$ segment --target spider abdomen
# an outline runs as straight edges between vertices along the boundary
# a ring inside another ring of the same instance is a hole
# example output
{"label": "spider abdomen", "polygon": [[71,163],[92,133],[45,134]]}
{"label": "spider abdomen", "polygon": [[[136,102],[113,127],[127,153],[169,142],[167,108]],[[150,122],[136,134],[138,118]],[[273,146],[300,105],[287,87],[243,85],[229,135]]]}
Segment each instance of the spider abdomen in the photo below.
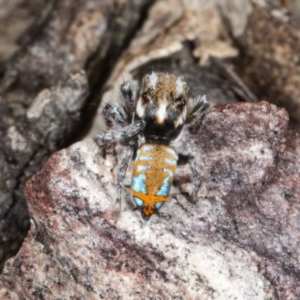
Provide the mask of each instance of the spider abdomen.
{"label": "spider abdomen", "polygon": [[170,191],[178,160],[178,156],[174,148],[166,145],[156,144],[143,144],[138,150],[134,165],[131,189],[131,193],[134,204],[141,211],[143,218],[148,218],[160,208],[163,204],[169,200]]}

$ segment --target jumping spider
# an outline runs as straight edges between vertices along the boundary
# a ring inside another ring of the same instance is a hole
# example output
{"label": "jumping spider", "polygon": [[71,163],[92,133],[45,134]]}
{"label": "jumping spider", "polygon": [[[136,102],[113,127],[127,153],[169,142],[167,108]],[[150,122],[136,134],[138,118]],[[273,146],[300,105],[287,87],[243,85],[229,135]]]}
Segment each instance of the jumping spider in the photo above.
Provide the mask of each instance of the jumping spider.
{"label": "jumping spider", "polygon": [[117,179],[117,188],[116,199],[120,209],[124,178],[130,160],[135,156],[135,160],[131,186],[131,196],[134,206],[140,210],[143,218],[148,220],[165,202],[169,201],[170,190],[177,164],[189,163],[193,179],[194,186],[192,196],[195,200],[201,183],[193,155],[178,153],[171,145],[172,141],[177,138],[185,124],[201,125],[205,113],[209,106],[205,96],[189,99],[187,95],[188,89],[187,85],[181,78],[170,74],[152,72],[144,77],[140,89],[131,82],[125,82],[121,87],[121,91],[124,101],[120,104],[110,103],[106,104],[103,113],[107,124],[116,127],[112,130],[99,135],[94,139],[99,146],[104,146],[110,143],[119,142],[126,146],[122,154]]}

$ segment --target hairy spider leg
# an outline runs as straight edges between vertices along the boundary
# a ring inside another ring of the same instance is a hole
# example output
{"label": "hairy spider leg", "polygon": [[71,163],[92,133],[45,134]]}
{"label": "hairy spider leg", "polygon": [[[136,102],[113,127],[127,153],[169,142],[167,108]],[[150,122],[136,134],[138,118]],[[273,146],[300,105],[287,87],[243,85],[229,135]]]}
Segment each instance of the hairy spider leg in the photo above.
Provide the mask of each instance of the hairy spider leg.
{"label": "hairy spider leg", "polygon": [[121,128],[113,131],[109,131],[98,135],[95,137],[95,141],[99,146],[103,146],[114,142],[123,142],[132,138],[136,136],[144,130],[145,124],[143,121],[138,121],[124,128]]}
{"label": "hairy spider leg", "polygon": [[132,118],[135,110],[136,102],[138,98],[139,86],[130,81],[127,81],[122,84],[120,89],[123,97],[124,104],[124,108],[126,111],[131,117]]}
{"label": "hairy spider leg", "polygon": [[192,198],[193,202],[197,202],[198,199],[197,198],[198,193],[201,186],[201,178],[196,166],[197,166],[195,158],[192,155],[179,153],[178,158],[178,165],[183,165],[188,163],[189,165],[190,170],[192,174],[192,181],[193,185]]}
{"label": "hairy spider leg", "polygon": [[199,96],[195,98],[194,99],[194,105],[193,109],[188,116],[186,123],[191,123],[193,124],[189,125],[189,129],[191,133],[196,133],[198,129],[202,126],[204,119],[207,113],[209,108],[209,104],[206,96]]}
{"label": "hairy spider leg", "polygon": [[[119,207],[118,213],[120,213],[122,196],[124,188],[123,182],[129,162],[137,148],[139,137],[144,138],[147,143],[142,145],[138,150],[152,149],[150,155],[145,155],[149,157],[148,163],[135,161],[131,190],[134,204],[141,210],[143,217],[148,218],[162,206],[169,198],[169,194],[177,163],[188,163],[193,177],[193,188],[192,196],[195,200],[202,182],[197,170],[194,157],[190,155],[180,155],[179,160],[175,149],[170,146],[171,141],[178,137],[182,127],[186,124],[191,132],[195,133],[202,123],[209,106],[205,96],[200,96],[193,99],[187,99],[187,86],[181,77],[167,74],[153,73],[145,76],[140,87],[131,82],[126,82],[120,87],[123,102],[117,103],[108,103],[103,112],[106,124],[113,127],[110,131],[98,135],[95,140],[99,146],[105,146],[116,141],[126,146],[121,158],[117,179],[116,203]],[[176,154],[175,164],[165,165],[167,157],[173,150]]]}
{"label": "hairy spider leg", "polygon": [[118,170],[117,177],[116,198],[116,203],[118,207],[117,212],[116,221],[118,220],[121,210],[121,206],[122,198],[124,187],[124,180],[128,166],[129,162],[132,158],[134,154],[136,148],[136,144],[132,142],[123,150],[123,151],[121,156],[119,169]]}

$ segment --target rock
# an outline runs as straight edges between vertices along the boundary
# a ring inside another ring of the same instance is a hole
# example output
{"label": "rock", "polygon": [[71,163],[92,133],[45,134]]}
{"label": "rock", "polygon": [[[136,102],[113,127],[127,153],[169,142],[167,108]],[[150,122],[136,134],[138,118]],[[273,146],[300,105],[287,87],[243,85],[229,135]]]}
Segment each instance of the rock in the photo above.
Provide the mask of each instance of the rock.
{"label": "rock", "polygon": [[[27,233],[29,221],[27,210],[23,195],[23,183],[40,168],[42,162],[57,150],[70,144],[84,135],[101,98],[94,96],[99,94],[115,62],[139,26],[151,3],[149,0],[136,2],[87,0],[71,1],[56,1],[14,0],[0,4],[0,42],[1,46],[0,58],[6,62],[0,65],[0,113],[1,117],[0,130],[0,271],[6,258],[15,254]],[[13,45],[16,35],[20,35],[17,48]],[[8,52],[14,55],[7,60]],[[8,32],[14,32],[13,37]]]}
{"label": "rock", "polygon": [[25,117],[12,124],[5,130],[0,138],[0,239],[0,269],[1,271],[4,259],[16,253],[20,246],[29,227],[29,219],[26,204],[22,192],[24,184],[32,174],[36,173],[42,161],[54,151],[63,143],[64,137],[70,135],[75,125],[79,123],[81,109],[84,105],[88,92],[88,85],[86,76],[84,72],[73,73],[68,80],[52,89],[45,89],[34,99],[32,104],[28,109]]}
{"label": "rock", "polygon": [[[127,201],[123,201],[121,215],[115,224],[116,205],[114,201],[117,167],[121,146],[110,147],[104,151],[100,150],[90,138],[54,154],[43,166],[41,170],[26,184],[25,193],[31,217],[31,228],[18,254],[7,261],[0,279],[0,299],[46,299],[61,298],[100,299],[104,298],[117,299],[177,299],[296,299],[300,296],[299,281],[299,249],[298,244],[300,232],[300,182],[298,153],[300,149],[300,137],[287,129],[288,118],[285,111],[265,102],[254,104],[241,103],[215,106],[207,116],[201,131],[193,136],[185,130],[176,145],[194,153],[203,181],[196,204],[191,203],[185,195],[190,189],[190,176],[188,167],[178,168],[176,183],[172,190],[173,198],[149,222],[142,221],[138,211],[134,211]],[[124,183],[130,184],[130,169]]]}
{"label": "rock", "polygon": [[[297,26],[294,20],[290,20],[285,17],[287,14],[279,10],[271,10],[257,6],[253,10],[248,19],[248,23],[244,32],[237,41],[243,54],[237,60],[236,64],[241,76],[251,89],[260,97],[274,103],[279,106],[285,107],[289,113],[293,122],[299,129],[300,111],[300,97],[299,84],[300,80],[299,61],[300,42],[299,37],[299,21]],[[299,5],[299,1],[295,1],[294,7],[298,2],[298,9],[292,9],[290,14],[300,15]],[[299,17],[295,18],[299,20]]]}

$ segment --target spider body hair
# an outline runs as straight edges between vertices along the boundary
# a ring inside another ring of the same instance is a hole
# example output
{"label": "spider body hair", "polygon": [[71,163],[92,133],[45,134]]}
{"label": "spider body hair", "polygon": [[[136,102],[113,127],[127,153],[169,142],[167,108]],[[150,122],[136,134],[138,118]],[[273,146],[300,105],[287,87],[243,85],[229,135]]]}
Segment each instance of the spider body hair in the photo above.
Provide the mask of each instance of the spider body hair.
{"label": "spider body hair", "polygon": [[191,198],[196,199],[201,182],[193,155],[179,153],[171,144],[179,135],[185,125],[189,126],[193,129],[200,127],[209,106],[205,96],[199,96],[193,99],[188,98],[188,87],[181,77],[170,74],[152,72],[144,76],[140,89],[133,82],[126,82],[120,87],[123,100],[120,104],[108,103],[102,111],[107,125],[113,129],[96,136],[95,141],[100,146],[105,146],[110,143],[119,142],[126,146],[121,157],[119,170],[117,178],[117,192],[116,199],[120,208],[124,186],[123,182],[130,160],[135,156],[131,188],[131,196],[134,207],[141,211],[142,218],[149,219],[162,205],[169,200],[171,187],[177,164],[189,163],[194,187]]}

